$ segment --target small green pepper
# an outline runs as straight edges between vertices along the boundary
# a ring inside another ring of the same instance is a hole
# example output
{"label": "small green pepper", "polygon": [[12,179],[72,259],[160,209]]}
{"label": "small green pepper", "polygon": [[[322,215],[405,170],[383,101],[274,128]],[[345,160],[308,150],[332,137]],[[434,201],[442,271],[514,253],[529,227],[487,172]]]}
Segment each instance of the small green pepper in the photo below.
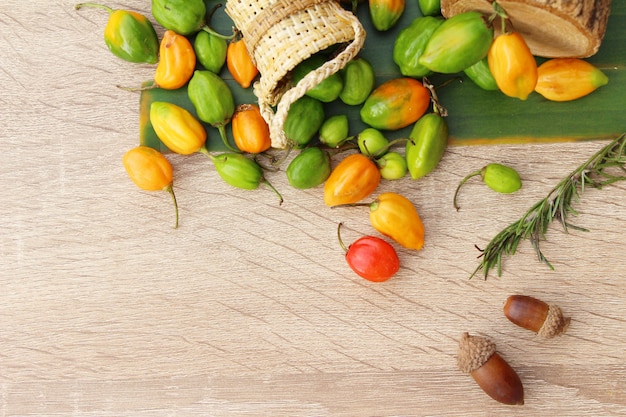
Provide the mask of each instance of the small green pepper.
{"label": "small green pepper", "polygon": [[351,138],[348,137],[349,131],[349,121],[346,115],[340,114],[342,115],[335,115],[330,117],[325,120],[319,130],[319,136],[320,142],[331,148],[336,148]]}
{"label": "small green pepper", "polygon": [[[343,88],[343,81],[339,73],[333,73],[323,80],[318,84],[306,92],[307,96],[314,98],[323,102],[331,102],[337,99]],[[322,66],[327,61],[322,55],[313,55],[296,66],[293,71],[293,80],[296,84],[311,72]]]}
{"label": "small green pepper", "polygon": [[468,78],[469,78],[478,86],[483,90],[492,91],[498,90],[498,85],[490,70],[487,57],[485,57],[473,65],[465,69],[464,72]]}
{"label": "small green pepper", "polygon": [[223,79],[211,71],[205,70],[196,70],[188,85],[188,96],[195,108],[199,118],[203,121],[218,129],[223,142],[230,150],[237,151],[235,147],[229,143],[226,133],[225,126],[230,122],[235,110],[235,106],[234,97],[229,87]]}
{"label": "small green pepper", "polygon": [[423,16],[435,16],[441,14],[441,0],[418,0],[418,5],[421,12]]}
{"label": "small green pepper", "polygon": [[394,43],[393,56],[393,60],[398,66],[402,75],[413,77],[423,77],[431,73],[431,70],[418,62],[422,54],[429,39],[433,33],[444,21],[442,18],[428,16],[415,18],[411,24],[400,31]]}
{"label": "small green pepper", "polygon": [[216,156],[208,154],[214,164],[217,172],[224,181],[230,185],[240,189],[253,190],[258,188],[263,182],[275,192],[279,198],[280,204],[284,201],[281,195],[264,177],[262,168],[257,162],[240,153],[224,153]]}
{"label": "small green pepper", "polygon": [[405,0],[369,0],[368,3],[372,25],[379,31],[386,31],[392,28],[397,22],[404,12],[406,4]]}
{"label": "small green pepper", "polygon": [[318,100],[305,95],[300,98],[291,104],[284,125],[284,131],[287,138],[295,148],[299,148],[303,147],[311,141],[324,122],[325,118],[325,111],[322,103]]}
{"label": "small green pepper", "polygon": [[315,187],[323,183],[329,176],[331,172],[331,165],[329,153],[317,147],[311,147],[305,149],[291,161],[286,170],[286,174],[290,185],[299,189],[306,189]]}
{"label": "small green pepper", "polygon": [[206,6],[204,0],[151,0],[151,10],[155,20],[165,28],[172,30],[179,34],[184,35],[195,33],[202,29],[205,24],[206,12]]}
{"label": "small green pepper", "polygon": [[110,51],[116,56],[129,62],[154,64],[158,62],[159,41],[152,23],[144,16],[136,12],[123,10],[114,10],[111,8],[100,4],[92,3],[80,3],[75,6],[76,10],[85,7],[94,7],[106,10],[109,14],[109,18],[104,31],[104,37],[105,43]]}
{"label": "small green pepper", "polygon": [[494,32],[493,28],[479,11],[468,11],[456,15],[446,20],[436,29],[427,42],[425,49],[418,62],[434,72],[450,74],[463,71],[486,56],[493,41]]}
{"label": "small green pepper", "polygon": [[457,196],[462,185],[472,177],[480,175],[484,183],[493,190],[499,193],[507,194],[515,192],[522,187],[522,181],[517,171],[510,167],[497,163],[489,163],[481,169],[468,174],[460,183],[457,188],[454,195],[453,204],[457,211],[461,208],[457,205]]}
{"label": "small green pepper", "polygon": [[434,170],[439,163],[446,149],[448,140],[448,127],[444,117],[437,112],[433,112],[425,115],[416,122],[413,128],[406,146],[406,156],[409,173],[414,180],[421,178]]}
{"label": "small green pepper", "polygon": [[340,72],[343,79],[344,85],[339,97],[346,105],[359,105],[365,102],[375,86],[376,81],[375,72],[371,64],[363,58],[358,58],[351,60]]}
{"label": "small green pepper", "polygon": [[388,139],[384,136],[382,132],[374,128],[367,128],[357,135],[357,142],[361,153],[367,156],[380,156],[379,153],[388,147],[389,143]]}
{"label": "small green pepper", "polygon": [[378,166],[381,174],[381,177],[388,180],[394,180],[402,178],[405,176],[408,170],[407,163],[405,156],[397,152],[391,151],[376,160]]}
{"label": "small green pepper", "polygon": [[228,44],[226,40],[220,37],[202,30],[196,36],[194,42],[194,48],[198,61],[205,69],[217,74],[219,74],[226,61],[226,57]]}

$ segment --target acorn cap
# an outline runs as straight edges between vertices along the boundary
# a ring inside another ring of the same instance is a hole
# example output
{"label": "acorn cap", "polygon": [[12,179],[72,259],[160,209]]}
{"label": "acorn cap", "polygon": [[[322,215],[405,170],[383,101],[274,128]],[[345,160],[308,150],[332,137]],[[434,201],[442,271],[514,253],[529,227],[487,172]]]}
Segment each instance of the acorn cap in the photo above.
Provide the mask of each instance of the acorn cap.
{"label": "acorn cap", "polygon": [[542,337],[551,338],[562,333],[566,331],[570,323],[570,319],[568,316],[567,318],[563,316],[562,311],[557,305],[550,304],[546,318],[542,326],[537,334]]}
{"label": "acorn cap", "polygon": [[471,336],[466,332],[462,334],[459,344],[459,351],[457,361],[459,369],[465,373],[470,373],[483,366],[496,351],[496,344],[489,339],[481,336]]}

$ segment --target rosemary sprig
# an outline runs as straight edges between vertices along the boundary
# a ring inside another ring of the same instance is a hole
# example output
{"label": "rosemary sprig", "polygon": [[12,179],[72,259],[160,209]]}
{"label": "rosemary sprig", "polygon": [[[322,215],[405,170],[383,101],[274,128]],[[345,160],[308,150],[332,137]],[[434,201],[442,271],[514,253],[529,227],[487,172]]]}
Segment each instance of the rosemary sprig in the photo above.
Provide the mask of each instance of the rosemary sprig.
{"label": "rosemary sprig", "polygon": [[544,262],[551,270],[555,269],[540,250],[540,241],[547,240],[545,236],[549,226],[555,220],[559,221],[566,233],[570,229],[585,231],[588,230],[568,223],[568,216],[578,214],[576,210],[572,207],[572,203],[580,201],[580,195],[588,187],[599,189],[606,185],[619,181],[626,180],[626,134],[622,134],[609,143],[557,184],[544,199],[538,201],[518,220],[508,226],[496,235],[480,253],[481,262],[471,275],[470,279],[482,270],[485,280],[491,269],[496,268],[499,277],[502,273],[502,255],[514,255],[520,242],[525,239],[529,239],[538,256],[539,261]]}

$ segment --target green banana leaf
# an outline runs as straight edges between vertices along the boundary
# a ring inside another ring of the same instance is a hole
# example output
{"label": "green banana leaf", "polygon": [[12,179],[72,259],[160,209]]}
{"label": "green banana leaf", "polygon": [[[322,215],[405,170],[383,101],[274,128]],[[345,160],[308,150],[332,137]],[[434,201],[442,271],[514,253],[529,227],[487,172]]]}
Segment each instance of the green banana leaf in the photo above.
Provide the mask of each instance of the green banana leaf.
{"label": "green banana leaf", "polygon": [[[530,143],[604,139],[613,138],[626,131],[626,10],[626,2],[614,1],[606,33],[599,52],[587,60],[607,73],[609,83],[588,96],[569,102],[551,102],[534,93],[525,101],[508,97],[497,91],[483,91],[461,73],[453,76],[434,75],[430,80],[436,87],[440,102],[447,110],[451,145],[481,145],[511,143]],[[386,32],[379,32],[372,27],[366,3],[359,3],[357,14],[368,34],[361,56],[369,61],[376,70],[378,84],[401,75],[392,57],[394,41],[399,32],[420,14],[417,1],[408,1],[403,15],[394,28]],[[181,105],[196,114],[187,96],[186,88],[172,91],[158,89],[142,91],[140,101],[140,143],[163,151],[167,151],[154,132],[149,120],[149,107],[151,102],[161,100]],[[328,116],[335,114],[346,114],[349,118],[351,134],[357,134],[366,127],[360,119],[359,112],[361,106],[347,106],[338,100],[324,105]],[[251,88],[243,90],[232,78],[224,66],[221,75],[232,89],[237,104],[257,102]],[[223,10],[217,9],[210,23],[213,28],[222,33],[230,33],[233,23]],[[208,149],[212,151],[225,150],[216,128],[206,126],[208,135]],[[389,139],[408,137],[411,127],[386,133]]]}

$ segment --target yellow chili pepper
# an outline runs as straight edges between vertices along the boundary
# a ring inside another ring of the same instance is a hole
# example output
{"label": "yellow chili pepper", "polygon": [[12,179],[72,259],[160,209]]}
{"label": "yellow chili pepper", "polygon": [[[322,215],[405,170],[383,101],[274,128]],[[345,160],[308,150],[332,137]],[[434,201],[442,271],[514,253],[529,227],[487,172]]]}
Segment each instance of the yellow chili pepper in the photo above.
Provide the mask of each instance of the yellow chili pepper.
{"label": "yellow chili pepper", "polygon": [[534,90],[547,99],[553,101],[568,101],[577,99],[585,96],[608,83],[608,77],[599,69],[590,63],[584,60],[576,58],[554,58],[545,62],[538,67],[538,82]]}
{"label": "yellow chili pepper", "polygon": [[186,37],[171,30],[166,30],[160,45],[160,56],[154,77],[156,85],[160,88],[171,90],[179,88],[183,86],[189,81],[193,74],[196,66],[196,55],[192,45]]}
{"label": "yellow chili pepper", "polygon": [[169,102],[156,101],[151,104],[150,109],[150,121],[156,134],[163,143],[173,152],[180,154],[186,155],[198,152],[207,153],[206,144],[207,133],[205,129],[202,125],[189,111],[184,108]]}
{"label": "yellow chili pepper", "polygon": [[488,52],[488,60],[489,68],[499,88],[505,95],[523,100],[527,99],[530,93],[534,91],[538,77],[536,61],[524,39],[519,32],[510,32],[501,34],[495,38]]}
{"label": "yellow chili pepper", "polygon": [[174,205],[176,218],[174,227],[178,228],[178,207],[173,187],[173,167],[163,154],[152,148],[145,146],[138,146],[126,152],[123,158],[123,164],[127,173],[132,181],[141,189],[149,191],[166,191],[171,195]]}
{"label": "yellow chili pepper", "polygon": [[410,249],[419,250],[423,248],[424,242],[424,227],[420,217],[413,203],[405,197],[399,194],[392,192],[388,192],[380,195],[375,201],[370,204],[370,222],[375,229],[384,235],[392,239],[404,247]]}
{"label": "yellow chili pepper", "polygon": [[245,45],[245,44],[242,38],[230,41],[227,50],[226,62],[228,70],[238,84],[243,88],[248,88],[259,72],[252,60]]}
{"label": "yellow chili pepper", "polygon": [[231,125],[234,142],[239,149],[244,152],[255,154],[263,152],[270,148],[271,142],[269,126],[261,114],[259,106],[252,104],[244,104],[238,106],[231,120]]}
{"label": "yellow chili pepper", "polygon": [[356,153],[348,156],[341,161],[331,173],[326,182],[324,188],[324,201],[326,205],[332,206],[355,203],[370,195],[375,191],[379,184],[381,179],[381,175],[377,165],[372,159],[360,153]]}

